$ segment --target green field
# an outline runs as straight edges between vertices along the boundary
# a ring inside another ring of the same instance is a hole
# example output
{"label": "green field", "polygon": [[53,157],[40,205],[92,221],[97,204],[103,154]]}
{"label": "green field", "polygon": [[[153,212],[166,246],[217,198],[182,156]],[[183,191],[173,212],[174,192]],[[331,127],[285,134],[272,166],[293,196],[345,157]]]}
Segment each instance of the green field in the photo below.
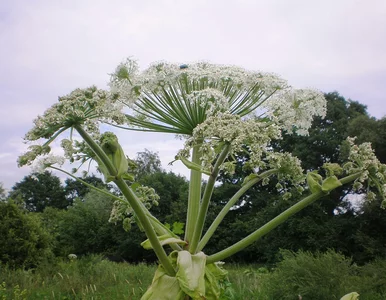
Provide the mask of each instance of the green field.
{"label": "green field", "polygon": [[[361,300],[379,300],[386,299],[386,261],[379,260],[361,267],[352,264],[351,260],[331,251],[326,253],[314,255],[302,252],[297,254],[287,252],[283,254],[284,258],[274,269],[270,269],[255,265],[226,265],[229,272],[229,281],[224,283],[225,293],[223,299],[295,299],[299,299],[299,293],[303,300],[311,300],[338,299],[345,294],[354,291],[361,293]],[[116,263],[104,260],[99,256],[88,256],[72,261],[62,261],[52,265],[43,265],[34,270],[11,270],[3,267],[0,272],[0,299],[135,299],[139,299],[151,282],[156,266],[144,264],[133,265],[124,263]]]}

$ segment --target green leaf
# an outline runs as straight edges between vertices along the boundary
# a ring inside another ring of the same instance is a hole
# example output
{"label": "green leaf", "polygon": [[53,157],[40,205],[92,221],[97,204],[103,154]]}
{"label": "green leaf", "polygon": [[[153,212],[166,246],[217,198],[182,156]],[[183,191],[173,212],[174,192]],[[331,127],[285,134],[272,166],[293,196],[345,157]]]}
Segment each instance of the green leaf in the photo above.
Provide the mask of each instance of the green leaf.
{"label": "green leaf", "polygon": [[177,235],[181,235],[184,234],[184,223],[180,222],[175,222],[174,221],[173,226],[172,232]]}
{"label": "green leaf", "polygon": [[[170,244],[175,243],[183,245],[187,244],[186,242],[178,238],[174,237],[169,234],[164,234],[166,235],[159,236],[158,239],[160,243],[162,246]],[[152,249],[154,249],[153,248],[149,239],[148,239],[141,243],[141,245],[142,247],[147,250]]]}
{"label": "green leaf", "polygon": [[318,174],[315,172],[309,172],[307,175],[306,180],[307,178],[307,183],[312,193],[320,192],[322,189],[321,182],[322,184],[322,176]]}
{"label": "green leaf", "polygon": [[215,264],[210,264],[206,265],[205,272],[205,283],[206,293],[205,295],[207,300],[215,300],[220,299],[221,293],[221,281],[222,281],[227,278],[226,277],[228,273],[228,272],[219,266],[218,264],[214,263]]}
{"label": "green leaf", "polygon": [[181,289],[188,295],[193,299],[205,299],[205,274],[206,256],[202,251],[194,255],[187,251],[178,251],[177,264],[178,270],[176,276],[179,282]]}
{"label": "green leaf", "polygon": [[137,188],[141,186],[142,185],[137,182],[134,183],[129,187],[135,192]]}
{"label": "green leaf", "polygon": [[353,292],[348,294],[347,294],[340,299],[341,300],[359,300],[359,294],[357,292]]}
{"label": "green leaf", "polygon": [[342,186],[342,184],[336,176],[330,176],[323,181],[322,186],[322,191],[324,192],[328,192],[340,186]]}
{"label": "green leaf", "polygon": [[150,287],[142,297],[141,300],[182,300],[185,298],[185,294],[180,287],[179,283],[176,277],[172,277],[166,274],[164,269],[161,264],[157,269],[151,285]]}

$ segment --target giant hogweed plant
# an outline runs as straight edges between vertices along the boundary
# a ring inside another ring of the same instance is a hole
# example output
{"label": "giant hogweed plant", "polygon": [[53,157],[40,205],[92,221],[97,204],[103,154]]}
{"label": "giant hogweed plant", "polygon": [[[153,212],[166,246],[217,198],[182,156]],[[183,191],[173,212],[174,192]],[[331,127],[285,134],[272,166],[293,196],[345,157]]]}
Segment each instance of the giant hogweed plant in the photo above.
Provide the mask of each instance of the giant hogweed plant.
{"label": "giant hogweed plant", "polygon": [[[340,186],[352,183],[357,190],[367,186],[369,200],[375,197],[374,191],[378,191],[383,198],[386,194],[386,167],[377,160],[369,144],[355,145],[354,139],[348,139],[351,148],[347,163],[342,166],[326,163],[322,174],[315,172],[304,174],[298,159],[289,153],[274,152],[269,142],[274,139],[280,139],[282,131],[305,136],[314,116],[325,116],[326,102],[321,92],[307,89],[294,89],[283,79],[273,74],[248,71],[238,67],[199,63],[188,65],[178,65],[166,63],[157,63],[140,72],[135,61],[129,59],[119,65],[111,76],[109,91],[93,88],[77,89],[65,96],[34,121],[34,126],[26,135],[25,140],[31,144],[30,150],[19,158],[19,165],[32,165],[41,170],[48,168],[62,171],[71,176],[79,170],[79,166],[94,160],[107,182],[114,182],[123,195],[119,197],[102,191],[117,199],[111,217],[112,221],[122,220],[125,228],[129,228],[132,222],[137,222],[146,234],[147,240],[142,243],[143,248],[154,250],[159,262],[152,284],[141,299],[220,299],[226,272],[222,267],[221,261],[252,244],[296,213]],[[183,149],[176,153],[176,160],[180,160],[190,171],[190,178],[185,235],[180,237],[155,218],[148,209],[157,202],[158,197],[152,189],[138,185],[130,172],[131,161],[125,154],[115,134],[111,132],[101,132],[101,124],[117,128],[146,132],[172,133],[186,140]],[[231,208],[238,203],[248,189],[257,184],[265,184],[272,178],[276,179],[279,193],[283,198],[291,197],[291,190],[305,191],[307,196],[235,244],[216,253],[205,253],[205,246]],[[206,232],[203,231],[208,209],[219,172],[233,175],[235,168],[237,154],[247,152],[249,159],[242,168],[249,173],[240,189],[228,201]],[[50,145],[59,138],[64,151],[64,157],[56,156],[51,153]],[[77,165],[72,174],[59,168],[66,160]],[[203,176],[209,176],[203,189]]]}

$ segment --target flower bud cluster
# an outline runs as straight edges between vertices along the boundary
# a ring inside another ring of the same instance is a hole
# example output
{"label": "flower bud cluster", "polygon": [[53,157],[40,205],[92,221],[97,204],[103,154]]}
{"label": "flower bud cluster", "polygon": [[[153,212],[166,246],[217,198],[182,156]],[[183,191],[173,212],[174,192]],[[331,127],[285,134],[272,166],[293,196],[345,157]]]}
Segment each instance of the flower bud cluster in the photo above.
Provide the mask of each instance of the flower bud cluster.
{"label": "flower bud cluster", "polygon": [[[76,125],[81,125],[96,140],[99,136],[99,122],[111,122],[121,124],[126,121],[125,115],[121,112],[123,104],[119,102],[117,96],[112,93],[92,87],[85,89],[76,89],[68,95],[59,98],[59,101],[50,108],[41,116],[34,120],[34,126],[25,136],[25,141],[35,141],[41,139],[45,139],[49,140],[42,146],[36,145],[29,146],[29,151],[19,157],[18,162],[18,166],[31,165],[38,156],[49,154],[50,150],[49,144],[56,138],[61,131]],[[65,156],[71,163],[78,159],[83,163],[89,159],[91,154],[89,148],[87,152],[85,143],[74,140],[64,139],[60,143],[64,150]],[[44,166],[49,166],[54,161],[53,157],[60,163],[63,159],[57,156],[44,157],[38,164],[36,168],[41,171]]]}

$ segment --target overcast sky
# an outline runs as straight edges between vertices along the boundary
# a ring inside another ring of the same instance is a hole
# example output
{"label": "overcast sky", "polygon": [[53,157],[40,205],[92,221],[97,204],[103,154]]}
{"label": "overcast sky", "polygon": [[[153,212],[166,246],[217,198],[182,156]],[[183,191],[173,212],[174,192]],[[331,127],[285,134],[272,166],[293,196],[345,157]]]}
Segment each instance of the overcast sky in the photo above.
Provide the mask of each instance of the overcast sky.
{"label": "overcast sky", "polygon": [[[386,0],[241,0],[237,1],[217,0],[208,1],[146,0],[137,1],[129,0],[2,0],[0,4],[0,136],[0,180],[7,189],[30,172],[29,168],[17,168],[16,159],[26,148],[21,138],[31,128],[33,119],[56,101],[58,96],[67,94],[77,87],[86,87],[94,84],[104,89],[111,73],[120,61],[129,56],[136,58],[143,69],[152,62],[162,60],[185,63],[205,60],[215,63],[239,65],[249,69],[276,72],[289,81],[295,87],[313,87],[325,92],[338,91],[342,96],[367,104],[370,115],[380,118],[386,115],[385,95],[386,91]],[[125,131],[121,136],[126,153],[131,157],[145,148],[159,152],[165,168],[182,143],[169,135],[136,134]],[[173,170],[178,173],[184,169],[177,163]]]}

